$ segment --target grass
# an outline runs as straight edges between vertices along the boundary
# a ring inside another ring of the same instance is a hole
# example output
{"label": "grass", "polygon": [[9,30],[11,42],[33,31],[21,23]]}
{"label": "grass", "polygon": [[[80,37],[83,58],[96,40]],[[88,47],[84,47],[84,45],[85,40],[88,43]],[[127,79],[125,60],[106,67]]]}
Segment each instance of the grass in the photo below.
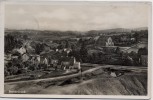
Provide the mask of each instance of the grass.
{"label": "grass", "polygon": [[112,77],[105,73],[100,73],[102,74],[94,75],[93,73],[93,78],[90,78],[78,83],[74,83],[62,85],[58,85],[59,83],[60,82],[47,81],[43,82],[31,83],[32,82],[28,83],[29,82],[14,84],[5,84],[5,93],[8,93],[8,90],[24,90],[29,94],[53,94],[74,95],[147,95],[147,73],[128,73],[122,76],[115,78]]}
{"label": "grass", "polygon": [[80,85],[79,87],[72,92],[72,94],[81,95],[147,95],[147,76],[145,75],[128,75],[124,76],[116,78],[103,78],[95,79],[88,83]]}

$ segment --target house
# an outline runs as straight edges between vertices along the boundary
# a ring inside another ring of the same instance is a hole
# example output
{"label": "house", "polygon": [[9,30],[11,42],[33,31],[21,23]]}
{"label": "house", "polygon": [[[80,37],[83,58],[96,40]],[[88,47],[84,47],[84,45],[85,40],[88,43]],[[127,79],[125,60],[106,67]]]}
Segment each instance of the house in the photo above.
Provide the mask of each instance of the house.
{"label": "house", "polygon": [[98,44],[98,45],[107,47],[114,46],[114,43],[111,37],[112,36],[100,36],[97,41],[96,44]]}
{"label": "house", "polygon": [[27,60],[31,60],[33,63],[34,64],[38,63],[39,65],[41,61],[41,59],[40,55],[29,55],[29,59]]}
{"label": "house", "polygon": [[43,65],[44,64],[48,66],[48,59],[46,57],[43,61]]}
{"label": "house", "polygon": [[29,44],[27,44],[25,45],[26,53],[31,54],[36,54],[35,51],[35,49]]}
{"label": "house", "polygon": [[11,56],[13,55],[9,54],[7,55],[5,55],[4,58],[5,61],[11,61]]}
{"label": "house", "polygon": [[11,54],[7,54],[9,55],[5,55],[4,58],[4,63],[5,65],[9,63],[12,59],[11,55],[12,56]]}
{"label": "house", "polygon": [[47,52],[51,50],[50,46],[46,44],[44,44],[44,51]]}
{"label": "house", "polygon": [[67,53],[67,55],[73,50],[69,48],[64,48],[63,51]]}
{"label": "house", "polygon": [[36,58],[39,63],[40,63],[40,55],[36,55]]}
{"label": "house", "polygon": [[62,57],[60,60],[62,66],[73,66],[75,62],[75,58],[73,57]]}
{"label": "house", "polygon": [[131,41],[135,41],[136,39],[135,38],[131,38]]}
{"label": "house", "polygon": [[30,57],[26,54],[24,54],[20,57],[22,58],[22,62],[27,62],[25,61],[29,60]]}
{"label": "house", "polygon": [[75,62],[72,68],[75,69],[81,70],[80,62]]}
{"label": "house", "polygon": [[98,40],[100,36],[97,36],[93,38],[95,42],[96,41]]}
{"label": "house", "polygon": [[114,42],[113,42],[111,37],[110,37],[107,39],[106,46],[114,46]]}
{"label": "house", "polygon": [[61,60],[61,65],[65,71],[65,69],[76,69],[80,70],[81,69],[80,62],[77,62],[75,58],[76,57],[63,57]]}
{"label": "house", "polygon": [[21,54],[21,55],[27,52],[25,47],[23,46],[20,48],[16,50]]}

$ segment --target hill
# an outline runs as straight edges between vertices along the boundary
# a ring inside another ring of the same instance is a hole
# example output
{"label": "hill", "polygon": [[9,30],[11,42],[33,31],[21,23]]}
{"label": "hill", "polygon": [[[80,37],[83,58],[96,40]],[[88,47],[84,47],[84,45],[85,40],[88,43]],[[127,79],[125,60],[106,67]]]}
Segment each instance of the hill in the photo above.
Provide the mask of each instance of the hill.
{"label": "hill", "polygon": [[130,30],[136,31],[147,30],[148,30],[148,27],[139,27],[141,28],[136,28]]}
{"label": "hill", "polygon": [[135,28],[131,29],[121,28],[110,29],[100,30],[91,30],[87,32],[86,31],[86,35],[87,35],[91,36],[100,34],[109,35],[116,35],[125,34],[132,33],[132,31],[139,31],[144,30],[148,30],[148,28],[146,27],[141,27],[139,28]]}
{"label": "hill", "polygon": [[67,38],[72,38],[86,36],[95,36],[100,34],[107,35],[113,35],[128,34],[132,34],[132,31],[136,31],[147,30],[147,27],[142,27],[138,28],[131,29],[121,28],[109,29],[101,30],[97,30],[83,31],[85,32],[81,31],[65,31],[49,30],[19,30],[5,29],[5,34],[16,33],[14,34],[27,35],[30,37],[35,38],[48,38],[52,39],[56,40],[54,39],[59,39],[59,37],[63,37],[65,36]]}
{"label": "hill", "polygon": [[9,93],[8,92],[10,88],[15,91],[17,90],[20,91],[24,90],[27,92],[25,93],[40,94],[51,94],[74,95],[147,95],[147,74],[140,73],[134,74],[130,73],[117,78],[113,78],[103,74],[103,75],[98,78],[95,79],[85,80],[83,82],[79,83],[69,84],[61,86],[57,85],[53,86],[51,83],[31,83],[13,84],[9,84],[11,85],[5,84],[5,93]]}

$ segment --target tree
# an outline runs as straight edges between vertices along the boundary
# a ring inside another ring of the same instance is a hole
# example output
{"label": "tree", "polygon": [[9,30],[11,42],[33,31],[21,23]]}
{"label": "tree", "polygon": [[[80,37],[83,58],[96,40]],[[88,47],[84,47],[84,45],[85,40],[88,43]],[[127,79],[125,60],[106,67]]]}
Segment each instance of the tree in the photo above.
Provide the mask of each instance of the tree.
{"label": "tree", "polygon": [[72,50],[75,50],[77,48],[76,45],[77,44],[72,44],[71,47]]}
{"label": "tree", "polygon": [[80,55],[83,62],[86,62],[86,59],[88,54],[86,46],[84,42],[83,41],[81,47],[80,51]]}
{"label": "tree", "polygon": [[67,39],[65,42],[65,48],[69,48],[70,46],[69,42],[68,41]]}
{"label": "tree", "polygon": [[13,49],[15,47],[14,42],[15,38],[11,35],[6,35],[5,38],[5,53],[7,53]]}
{"label": "tree", "polygon": [[137,32],[135,32],[134,35],[133,35],[136,40],[137,43],[139,39],[139,33]]}
{"label": "tree", "polygon": [[15,37],[15,36],[9,34],[5,36],[5,53],[9,53],[10,52],[15,48],[21,47],[23,43],[21,43],[23,42]]}
{"label": "tree", "polygon": [[142,55],[147,55],[148,53],[148,52],[147,48],[140,48],[138,51],[138,56],[140,57]]}
{"label": "tree", "polygon": [[44,49],[44,45],[40,43],[36,44],[35,50],[36,54],[40,54]]}
{"label": "tree", "polygon": [[139,60],[138,55],[136,52],[132,51],[129,53],[130,58],[131,57],[133,61],[132,65],[133,64],[134,65],[138,65],[139,64]]}
{"label": "tree", "polygon": [[65,47],[61,44],[56,48],[59,49],[63,49]]}
{"label": "tree", "polygon": [[27,35],[23,35],[23,39],[26,40],[28,39],[28,36]]}
{"label": "tree", "polygon": [[120,54],[120,48],[118,46],[115,51],[115,53]]}

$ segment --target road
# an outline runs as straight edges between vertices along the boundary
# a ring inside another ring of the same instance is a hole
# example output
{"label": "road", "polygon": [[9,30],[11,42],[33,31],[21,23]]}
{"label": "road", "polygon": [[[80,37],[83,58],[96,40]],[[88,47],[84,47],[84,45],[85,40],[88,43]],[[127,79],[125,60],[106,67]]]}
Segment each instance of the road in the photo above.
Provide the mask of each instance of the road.
{"label": "road", "polygon": [[[125,66],[111,65],[106,65],[96,64],[84,63],[80,65],[85,66],[89,66],[94,67],[88,70],[83,71],[82,74],[83,75],[89,73],[90,73],[99,69],[104,68],[110,68],[119,70],[124,69],[130,70],[138,72],[145,71],[147,71],[147,67],[141,67],[129,66]],[[30,80],[23,81],[11,82],[7,82],[4,84],[11,84],[18,83],[33,82],[39,82],[44,81],[42,82],[49,81],[59,81],[66,80],[77,77],[81,76],[81,72],[78,73],[70,75],[62,76],[61,76],[53,78],[38,79]]]}
{"label": "road", "polygon": [[106,68],[119,69],[124,69],[135,70],[133,69],[138,70],[144,70],[142,69],[147,70],[147,67],[143,67],[133,66],[128,66],[114,65],[110,65],[98,64],[84,63],[80,65],[85,66],[97,67],[101,66],[102,68]]}

